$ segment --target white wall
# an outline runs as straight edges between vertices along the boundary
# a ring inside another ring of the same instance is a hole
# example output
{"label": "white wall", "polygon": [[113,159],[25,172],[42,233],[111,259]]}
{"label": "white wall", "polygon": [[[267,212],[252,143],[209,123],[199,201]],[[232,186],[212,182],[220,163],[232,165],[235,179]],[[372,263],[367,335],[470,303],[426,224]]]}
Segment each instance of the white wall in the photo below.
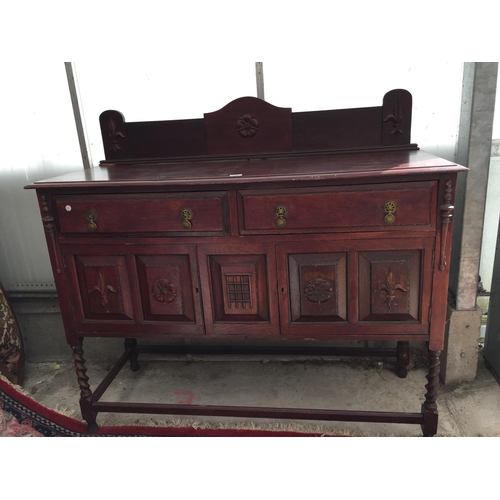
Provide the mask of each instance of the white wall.
{"label": "white wall", "polygon": [[[412,140],[425,150],[453,161],[457,136],[461,94],[463,64],[458,62],[416,64],[387,62],[371,62],[363,61],[346,64],[318,62],[282,63],[272,61],[263,63],[265,100],[277,106],[290,107],[295,111],[380,106],[386,92],[395,88],[404,88],[413,94]],[[139,121],[202,118],[203,113],[217,110],[235,98],[248,95],[256,96],[255,63],[235,61],[230,64],[198,63],[152,65],[136,63],[130,66],[110,63],[75,63],[94,165],[104,158],[98,120],[99,114],[108,109],[114,109],[124,113],[126,121]]]}
{"label": "white wall", "polygon": [[35,63],[31,61],[18,64],[3,62],[0,83],[0,135],[2,147],[0,163],[0,280],[6,289],[15,290],[45,289],[54,290],[54,284],[38,205],[34,190],[23,190],[24,186],[34,181],[83,168],[67,83],[64,64],[51,62]]}
{"label": "white wall", "polygon": [[276,106],[292,107],[293,111],[310,111],[328,109],[381,106],[383,97],[389,90],[400,88],[408,90],[413,95],[412,128],[412,142],[416,143],[424,150],[453,161],[457,136],[461,98],[463,63],[457,62],[423,63],[360,60],[347,64],[340,64],[333,61],[321,62],[301,62],[295,64],[264,61],[265,99]]}
{"label": "white wall", "polygon": [[235,61],[224,64],[217,64],[212,61],[204,63],[187,61],[183,63],[143,64],[139,62],[127,65],[110,62],[76,62],[75,67],[90,145],[93,164],[98,165],[100,160],[104,160],[104,153],[99,125],[99,116],[103,111],[112,109],[122,112],[127,122],[203,118],[204,113],[218,110],[229,102],[239,97],[256,95],[255,63]]}

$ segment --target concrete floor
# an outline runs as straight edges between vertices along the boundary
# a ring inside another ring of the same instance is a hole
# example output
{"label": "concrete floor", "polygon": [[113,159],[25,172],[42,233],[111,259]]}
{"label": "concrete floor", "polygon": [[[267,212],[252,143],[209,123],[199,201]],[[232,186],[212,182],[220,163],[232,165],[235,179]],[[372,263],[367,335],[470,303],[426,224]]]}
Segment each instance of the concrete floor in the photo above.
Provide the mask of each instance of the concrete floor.
{"label": "concrete floor", "polygon": [[[172,403],[290,407],[418,412],[424,399],[427,370],[423,359],[413,352],[407,379],[401,379],[396,376],[392,360],[372,361],[365,358],[348,359],[311,357],[307,358],[276,356],[164,356],[159,360],[147,355],[140,355],[141,370],[133,372],[125,366],[101,400]],[[477,379],[473,382],[441,387],[438,401],[440,414],[438,436],[500,436],[500,386],[486,367],[480,356]],[[61,408],[74,412],[74,418],[80,418],[78,401],[79,395],[73,364],[70,359],[64,363],[28,363],[24,387],[34,399],[51,408]],[[242,426],[253,424],[268,429],[277,425],[318,430],[327,433],[345,433],[361,436],[421,436],[419,425],[368,423],[292,421],[222,417],[185,417],[183,421],[196,422],[203,425],[237,424]],[[158,423],[181,421],[181,417],[171,416],[103,413],[98,416],[99,425],[120,425],[152,421]],[[91,387],[95,388],[114,361],[87,362]]]}

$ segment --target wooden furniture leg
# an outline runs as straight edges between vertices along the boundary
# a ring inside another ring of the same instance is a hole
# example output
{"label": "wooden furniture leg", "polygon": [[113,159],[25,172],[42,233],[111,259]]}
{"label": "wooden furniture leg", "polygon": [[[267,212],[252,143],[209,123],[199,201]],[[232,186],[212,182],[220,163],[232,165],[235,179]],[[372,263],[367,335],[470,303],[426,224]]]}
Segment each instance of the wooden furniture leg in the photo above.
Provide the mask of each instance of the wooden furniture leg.
{"label": "wooden furniture leg", "polygon": [[421,427],[424,436],[431,437],[437,433],[438,417],[437,399],[438,395],[440,364],[439,359],[440,351],[429,351],[429,369],[427,377],[428,382],[426,385],[427,392],[425,396],[425,400],[422,406],[423,422]]}
{"label": "wooden furniture leg", "polygon": [[409,365],[410,357],[410,347],[408,341],[397,341],[397,373],[398,377],[403,378],[407,378],[407,369]]}
{"label": "wooden furniture leg", "polygon": [[97,433],[99,427],[96,422],[96,413],[92,411],[92,393],[88,381],[87,370],[85,366],[86,361],[83,356],[83,349],[82,347],[83,339],[79,339],[79,344],[72,346],[74,363],[76,370],[78,383],[80,388],[80,405],[82,416],[87,422],[90,435]]}
{"label": "wooden furniture leg", "polygon": [[126,338],[124,344],[125,350],[130,349],[131,353],[130,358],[130,367],[131,371],[138,371],[140,367],[138,360],[139,351],[137,345],[137,340],[134,338]]}

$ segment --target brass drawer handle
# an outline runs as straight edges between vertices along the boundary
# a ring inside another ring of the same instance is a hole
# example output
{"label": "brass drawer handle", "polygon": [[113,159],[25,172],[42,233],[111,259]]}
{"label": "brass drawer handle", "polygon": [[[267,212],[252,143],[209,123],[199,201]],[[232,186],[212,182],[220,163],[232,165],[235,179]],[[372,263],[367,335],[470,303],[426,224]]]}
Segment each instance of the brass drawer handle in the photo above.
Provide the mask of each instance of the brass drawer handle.
{"label": "brass drawer handle", "polygon": [[190,209],[186,208],[181,211],[181,213],[182,223],[184,228],[187,229],[191,229],[192,225],[191,221],[193,217],[193,211]]}
{"label": "brass drawer handle", "polygon": [[86,213],[86,219],[89,223],[88,224],[88,230],[91,231],[95,231],[97,230],[97,226],[96,221],[98,218],[98,216],[96,212],[92,210],[91,210]]}
{"label": "brass drawer handle", "polygon": [[287,207],[283,205],[278,205],[275,210],[275,213],[276,219],[275,223],[277,227],[281,228],[285,227],[287,222],[285,218],[286,214],[287,215],[288,211]]}
{"label": "brass drawer handle", "polygon": [[388,224],[393,224],[395,221],[395,213],[397,208],[397,204],[394,201],[390,200],[386,202],[385,202],[383,206],[383,209],[386,215],[384,217],[384,221]]}

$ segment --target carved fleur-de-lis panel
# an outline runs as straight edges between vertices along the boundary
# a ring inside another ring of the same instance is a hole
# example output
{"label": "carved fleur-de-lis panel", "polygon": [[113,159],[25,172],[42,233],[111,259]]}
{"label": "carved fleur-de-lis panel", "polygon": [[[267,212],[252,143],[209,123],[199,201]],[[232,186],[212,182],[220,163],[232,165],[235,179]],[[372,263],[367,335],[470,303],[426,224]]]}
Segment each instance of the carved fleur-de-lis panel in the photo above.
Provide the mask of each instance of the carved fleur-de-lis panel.
{"label": "carved fleur-de-lis panel", "polygon": [[371,310],[372,314],[406,314],[409,310],[409,300],[411,285],[410,280],[409,265],[408,261],[403,260],[399,261],[388,261],[376,262],[371,262]]}
{"label": "carved fleur-de-lis panel", "polygon": [[122,148],[119,144],[119,139],[123,139],[125,138],[124,134],[120,131],[117,131],[115,122],[111,116],[109,119],[108,126],[108,130],[109,136],[111,139],[111,143],[110,148],[113,152]]}
{"label": "carved fleur-de-lis panel", "polygon": [[100,271],[98,277],[97,284],[92,287],[89,291],[89,295],[90,294],[96,291],[100,293],[101,300],[101,304],[104,308],[108,306],[108,292],[117,293],[117,290],[112,286],[106,283]]}
{"label": "carved fleur-de-lis panel", "polygon": [[420,303],[420,285],[422,250],[409,250],[399,251],[388,250],[390,251],[360,252],[359,257],[359,282],[358,286],[359,298],[359,321],[395,321],[418,320]]}
{"label": "carved fleur-de-lis panel", "polygon": [[83,309],[83,319],[99,319],[111,321],[115,319],[132,319],[134,315],[131,300],[131,294],[125,256],[106,256],[80,255],[75,257],[76,268],[80,289],[80,293]]}
{"label": "carved fleur-de-lis panel", "polygon": [[412,103],[412,96],[408,91],[401,89],[390,90],[384,97],[382,109],[382,145],[398,145],[409,144],[411,139]]}
{"label": "carved fleur-de-lis panel", "polygon": [[398,135],[404,133],[401,126],[404,116],[402,112],[400,102],[397,98],[396,103],[392,113],[388,114],[383,120],[384,122],[393,121],[393,129],[390,134]]}
{"label": "carved fleur-de-lis panel", "polygon": [[396,283],[396,279],[390,267],[385,282],[385,283],[380,284],[377,291],[386,293],[385,302],[389,310],[391,309],[391,305],[397,306],[398,304],[396,297],[396,290],[399,290],[403,292],[408,292],[408,289],[404,285],[400,283]]}

